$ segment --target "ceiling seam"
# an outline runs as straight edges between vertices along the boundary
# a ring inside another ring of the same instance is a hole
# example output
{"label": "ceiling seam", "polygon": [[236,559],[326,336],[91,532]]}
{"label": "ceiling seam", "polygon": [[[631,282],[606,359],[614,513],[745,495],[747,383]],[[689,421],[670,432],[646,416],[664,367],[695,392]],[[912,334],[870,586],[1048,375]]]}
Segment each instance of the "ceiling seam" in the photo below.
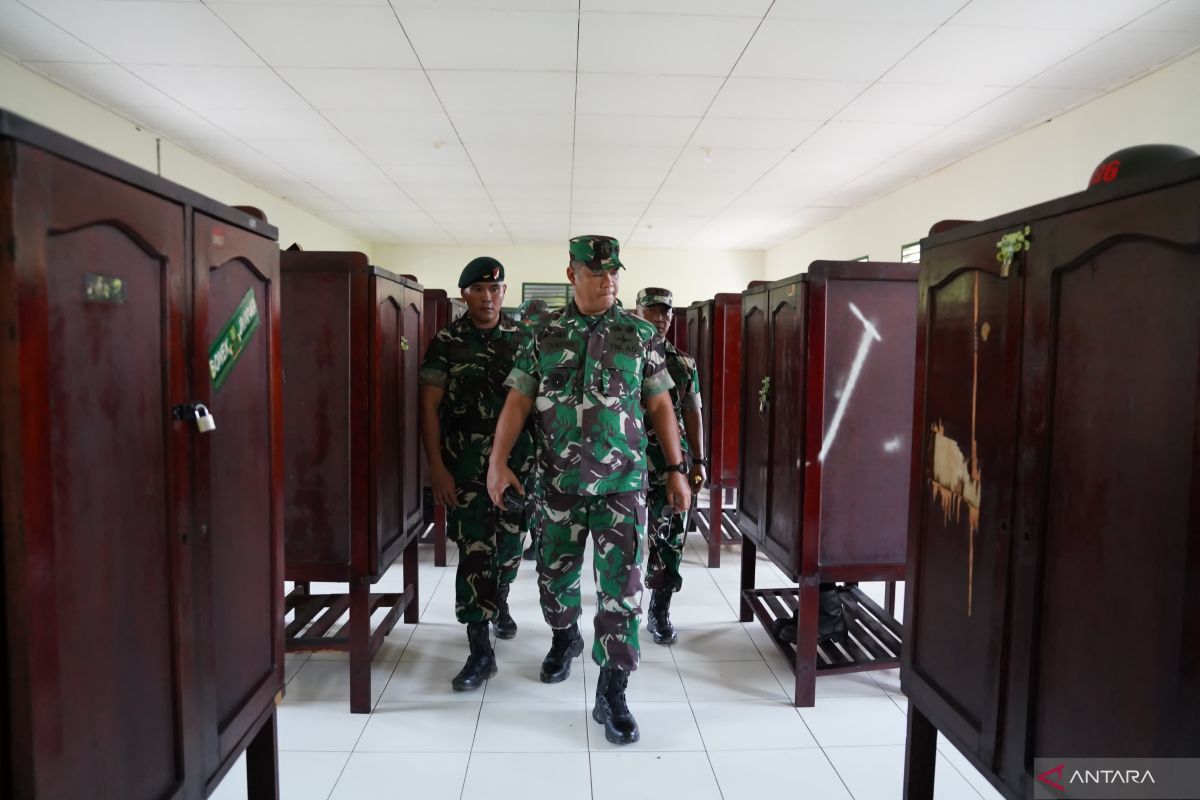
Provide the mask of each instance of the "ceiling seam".
{"label": "ceiling seam", "polygon": [[[764,172],[723,207],[705,221],[698,232],[685,239],[682,246],[685,246],[717,218],[743,197],[815,135],[823,129],[841,113],[860,98],[864,94],[877,84],[889,73],[931,38],[972,2],[968,0],[902,55],[888,68],[834,112],[825,120],[793,147],[773,165]],[[862,176],[859,175],[830,192],[813,199],[817,202]],[[887,162],[890,158],[871,167],[870,169],[875,169]],[[797,216],[800,212],[793,212],[792,217]],[[921,142],[916,142],[911,146],[914,147]]]}
{"label": "ceiling seam", "polygon": [[[402,22],[392,0],[388,0],[388,5],[413,53],[422,73],[426,79],[446,118],[479,181],[480,185],[492,208],[510,244],[515,244],[510,231],[490,192],[455,123],[438,92],[416,48]],[[451,235],[452,239],[458,244],[457,238]]]}
{"label": "ceiling seam", "polygon": [[576,56],[572,120],[571,164],[570,185],[568,207],[568,222],[567,237],[569,240],[574,228],[574,215],[573,207],[574,199],[576,144],[578,125],[579,66],[580,62],[582,15],[582,0],[578,0],[577,5]]}

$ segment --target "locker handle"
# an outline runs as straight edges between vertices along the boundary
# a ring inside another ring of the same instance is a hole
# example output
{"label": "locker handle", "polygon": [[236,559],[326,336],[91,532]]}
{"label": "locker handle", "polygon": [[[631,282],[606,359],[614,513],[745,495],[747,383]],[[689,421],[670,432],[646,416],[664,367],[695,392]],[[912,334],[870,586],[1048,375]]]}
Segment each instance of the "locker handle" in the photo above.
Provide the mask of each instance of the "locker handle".
{"label": "locker handle", "polygon": [[400,339],[400,346],[402,351],[409,351],[410,347],[407,337],[401,336]]}
{"label": "locker handle", "polygon": [[770,376],[765,376],[762,380],[758,393],[759,399],[759,415],[765,414],[766,406],[769,401],[770,387],[771,380]]}

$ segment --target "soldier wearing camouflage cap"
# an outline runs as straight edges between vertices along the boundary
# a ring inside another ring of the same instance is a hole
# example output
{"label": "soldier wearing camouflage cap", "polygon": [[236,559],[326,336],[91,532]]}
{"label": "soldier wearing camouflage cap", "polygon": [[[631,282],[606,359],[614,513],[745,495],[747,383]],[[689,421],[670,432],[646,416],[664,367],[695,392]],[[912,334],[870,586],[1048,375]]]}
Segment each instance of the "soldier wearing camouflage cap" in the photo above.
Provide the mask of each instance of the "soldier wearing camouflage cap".
{"label": "soldier wearing camouflage cap", "polygon": [[[649,431],[647,449],[649,472],[648,509],[649,513],[647,587],[652,590],[647,616],[647,629],[657,644],[672,644],[678,637],[669,616],[672,595],[682,588],[681,566],[685,534],[683,516],[674,514],[666,496],[667,473],[663,471],[668,462],[655,434]],[[690,482],[695,492],[704,484],[703,427],[697,365],[691,356],[666,341],[664,346],[667,368],[675,385],[670,393],[677,420],[685,460],[691,461]],[[636,314],[649,322],[665,337],[673,318],[673,298],[670,290],[649,286],[638,293]]]}
{"label": "soldier wearing camouflage cap", "polygon": [[553,630],[552,646],[542,665],[542,681],[555,683],[568,677],[572,659],[582,652],[580,576],[587,535],[592,534],[598,600],[592,658],[600,667],[593,718],[605,725],[605,736],[611,743],[635,743],[640,734],[624,697],[629,675],[638,667],[642,546],[646,525],[645,419],[650,421],[669,460],[676,462],[666,493],[674,508],[684,512],[691,502],[669,390],[673,385],[666,368],[663,341],[653,327],[616,303],[621,265],[617,240],[604,236],[581,236],[570,241],[567,275],[576,293],[573,301],[544,320],[520,351],[506,384],[511,388],[499,421],[488,474],[488,492],[498,505],[509,485],[519,490],[520,482],[507,465],[509,449],[534,408],[544,496],[535,527],[540,530],[539,587],[544,616]]}
{"label": "soldier wearing camouflage cap", "polygon": [[[501,312],[505,291],[503,266],[494,258],[482,257],[472,260],[463,271],[458,282],[468,312],[438,332],[428,348],[420,373],[421,428],[435,500],[447,507],[447,533],[460,549],[456,580],[456,618],[467,626],[470,654],[462,670],[451,680],[454,690],[473,690],[498,671],[488,628],[494,624],[498,638],[514,637],[518,629],[508,610],[508,594],[520,561],[524,514],[495,510],[488,499],[485,480],[497,421],[507,393],[504,383],[520,345],[529,337],[528,329],[512,321]],[[529,431],[521,431],[511,447],[510,465],[526,482],[532,477],[533,443]]]}

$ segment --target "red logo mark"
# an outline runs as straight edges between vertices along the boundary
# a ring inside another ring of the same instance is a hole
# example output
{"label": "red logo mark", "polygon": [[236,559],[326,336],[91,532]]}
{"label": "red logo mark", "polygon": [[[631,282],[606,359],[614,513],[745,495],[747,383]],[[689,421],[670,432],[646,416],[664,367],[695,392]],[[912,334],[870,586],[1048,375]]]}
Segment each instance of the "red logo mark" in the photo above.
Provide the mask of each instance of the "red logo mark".
{"label": "red logo mark", "polygon": [[1118,158],[1102,164],[1096,168],[1091,178],[1089,185],[1095,185],[1101,183],[1107,183],[1111,182],[1117,178],[1119,174],[1121,166],[1121,162]]}
{"label": "red logo mark", "polygon": [[[1065,787],[1058,782],[1062,780],[1062,774],[1065,764],[1060,765],[1037,776],[1037,780],[1059,791],[1065,791]],[[1053,781],[1049,776],[1054,776]]]}

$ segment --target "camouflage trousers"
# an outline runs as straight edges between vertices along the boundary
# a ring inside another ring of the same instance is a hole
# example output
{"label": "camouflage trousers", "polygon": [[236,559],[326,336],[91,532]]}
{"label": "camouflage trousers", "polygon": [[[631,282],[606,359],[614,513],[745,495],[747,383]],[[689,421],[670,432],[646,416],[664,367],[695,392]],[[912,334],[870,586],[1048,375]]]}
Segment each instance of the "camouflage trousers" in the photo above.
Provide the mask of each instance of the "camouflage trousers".
{"label": "camouflage trousers", "polygon": [[499,586],[512,584],[516,577],[521,558],[523,514],[511,515],[503,513],[492,504],[483,483],[467,482],[458,486],[459,508],[447,508],[447,537],[457,544],[459,553],[456,577],[456,596],[455,609],[457,621],[464,624],[491,620],[497,612],[495,600]]}
{"label": "camouflage trousers", "polygon": [[541,604],[546,622],[554,629],[565,629],[578,621],[581,614],[581,573],[586,542],[590,531],[594,541],[593,565],[598,603],[594,624],[595,633],[592,656],[596,664],[624,671],[636,671],[640,653],[638,635],[642,586],[641,560],[646,521],[645,495],[641,491],[599,496],[566,495],[546,488],[539,504],[537,525],[540,535],[538,558],[538,581]]}
{"label": "camouflage trousers", "polygon": [[684,515],[671,513],[668,524],[662,524],[666,519],[665,514],[671,511],[665,486],[651,486],[648,491],[647,500],[649,519],[647,536],[648,544],[648,554],[646,586],[652,590],[678,592],[682,586],[681,566],[685,541]]}

